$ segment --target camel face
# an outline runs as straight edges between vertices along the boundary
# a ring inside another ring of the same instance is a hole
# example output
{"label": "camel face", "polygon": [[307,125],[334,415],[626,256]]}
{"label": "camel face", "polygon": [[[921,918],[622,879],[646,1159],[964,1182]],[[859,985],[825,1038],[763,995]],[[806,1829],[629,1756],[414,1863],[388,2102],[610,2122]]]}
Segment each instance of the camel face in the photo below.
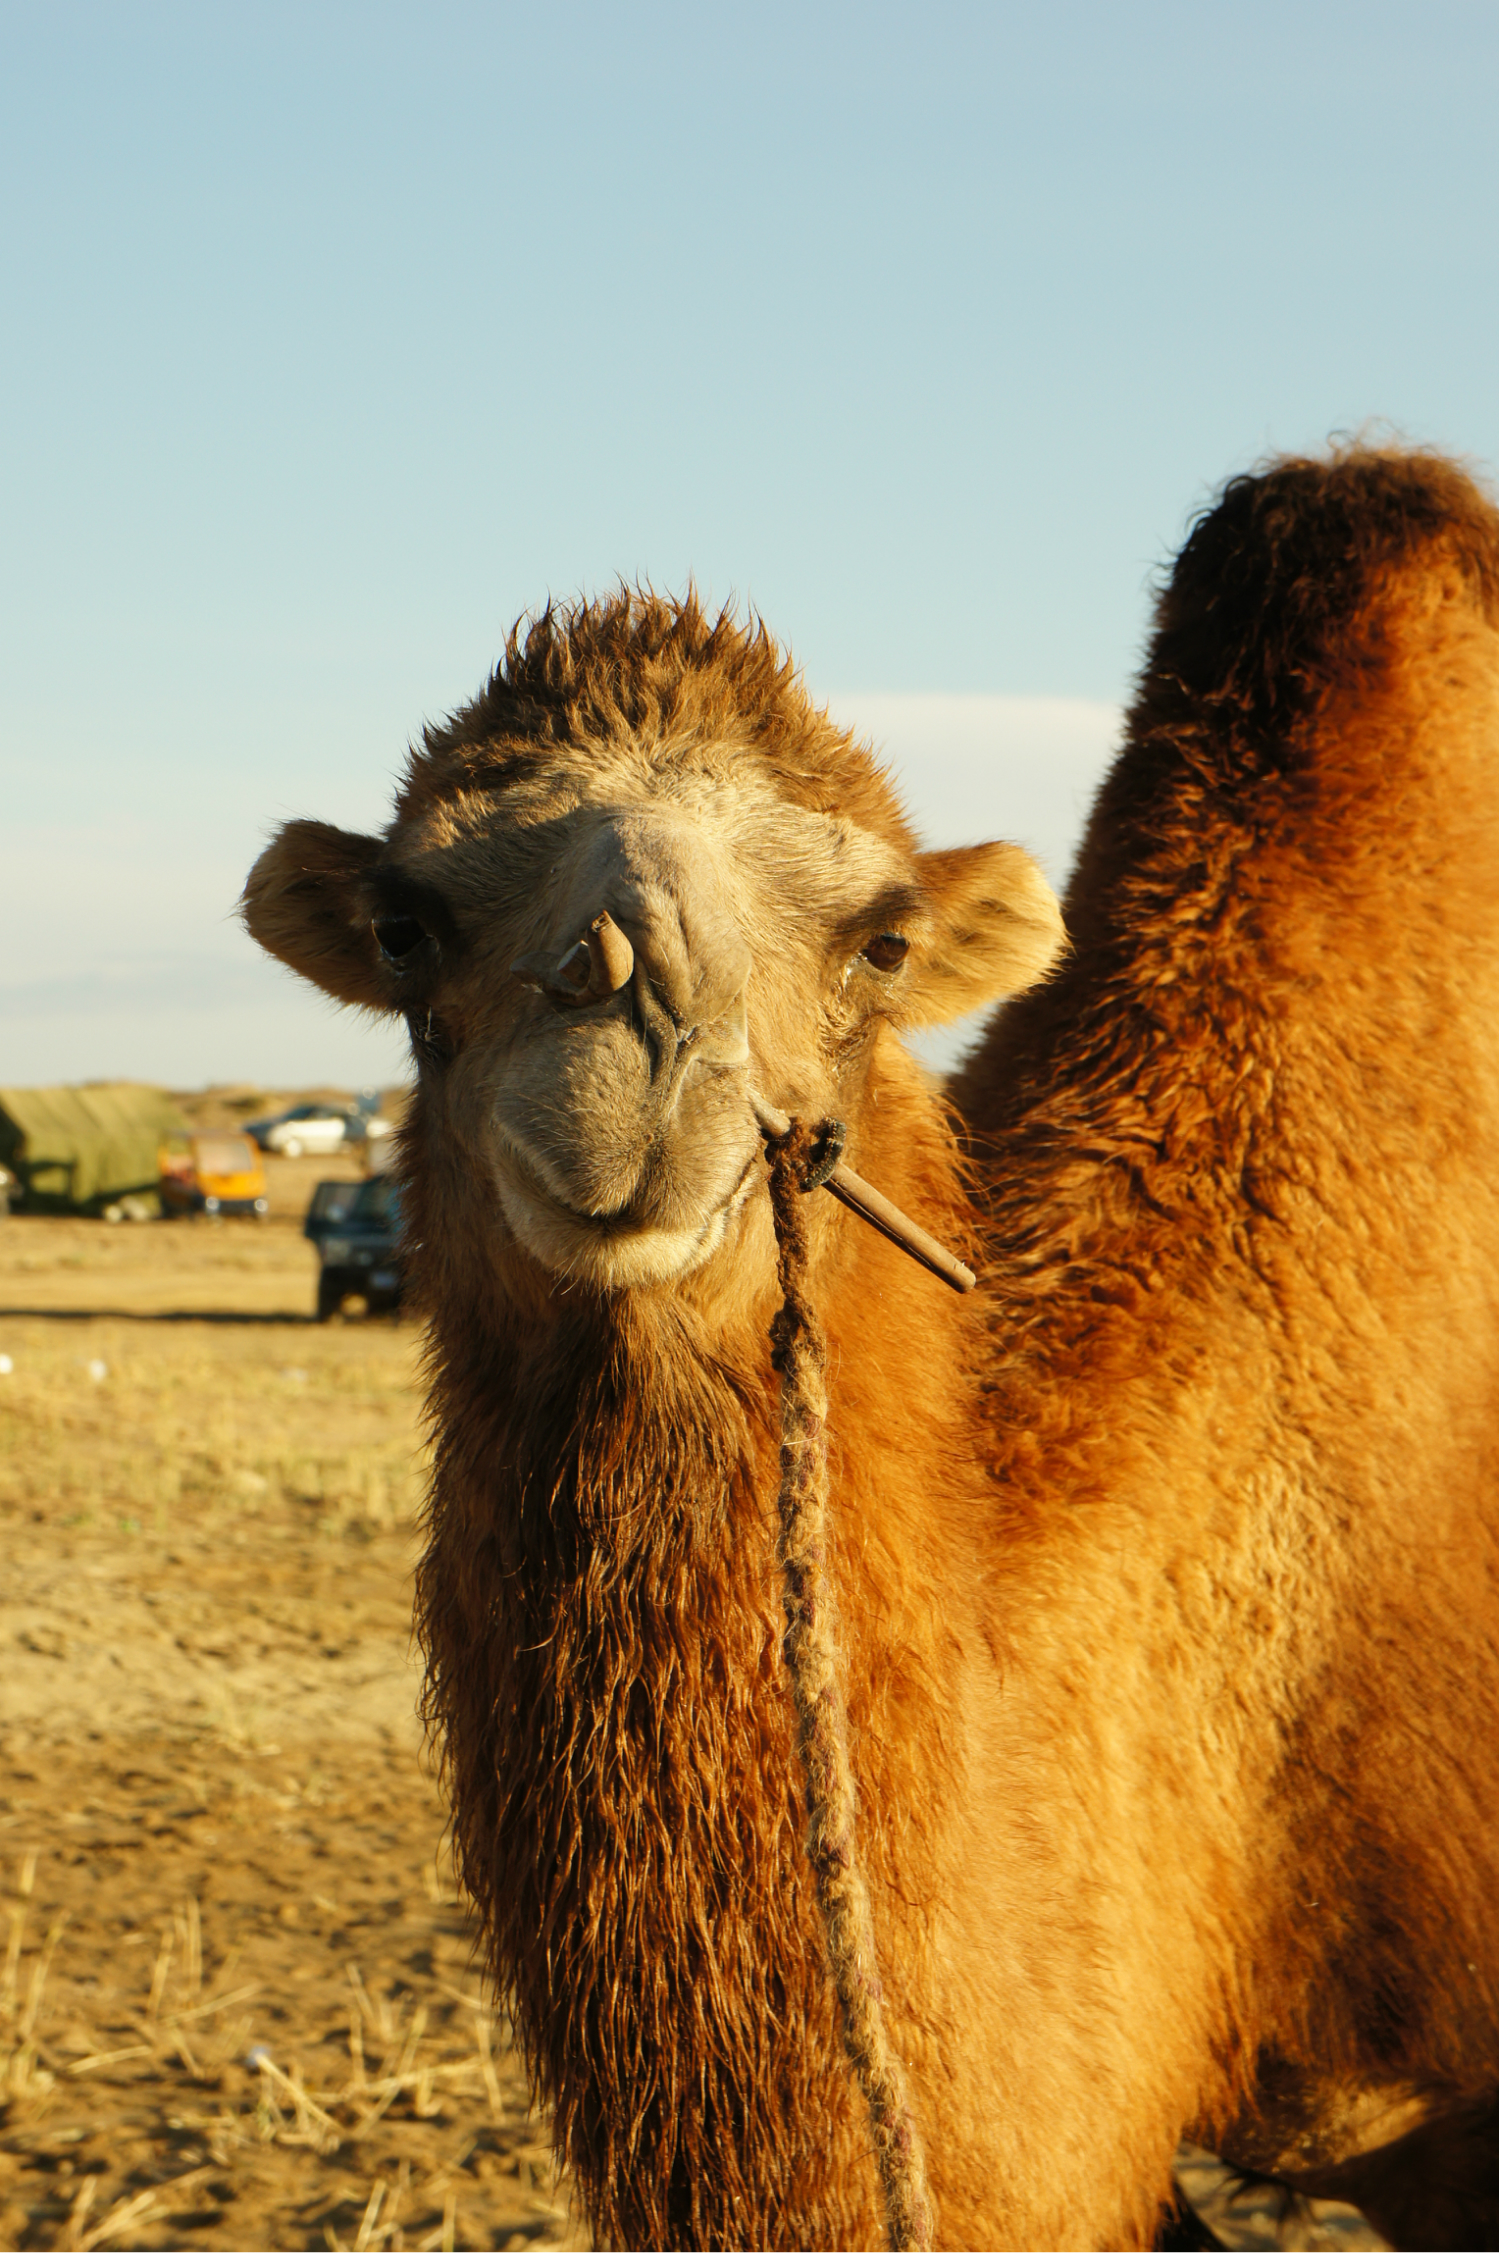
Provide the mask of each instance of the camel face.
{"label": "camel face", "polygon": [[[449,1115],[470,1159],[492,1180],[513,1237],[549,1270],[611,1288],[664,1282],[699,1266],[729,1238],[755,1182],[760,1143],[748,1097],[752,1083],[824,1108],[837,1099],[840,1057],[899,1003],[909,950],[927,935],[933,916],[903,856],[851,823],[780,803],[751,777],[722,782],[690,765],[649,794],[608,773],[567,809],[498,803],[461,844],[412,856],[398,838],[375,876],[395,902],[410,897],[413,862],[450,911],[455,967],[412,989],[456,1051],[446,1073]],[[616,967],[591,976],[590,933],[604,916],[617,939]],[[421,981],[434,934],[415,942],[403,922],[394,937],[418,959],[397,975]],[[863,950],[884,935],[889,967],[878,968]]]}
{"label": "camel face", "polygon": [[[473,1213],[499,1211],[508,1242],[555,1275],[608,1290],[667,1284],[732,1251],[762,1173],[750,1091],[785,1109],[847,1118],[857,1112],[864,1060],[880,1027],[935,1022],[1039,976],[1061,942],[1057,903],[1027,855],[1012,845],[921,855],[869,758],[813,711],[782,672],[777,720],[826,735],[842,758],[848,786],[810,793],[753,739],[755,713],[729,713],[675,735],[577,725],[541,759],[474,707],[417,757],[395,821],[382,841],[294,823],[260,860],[247,888],[247,919],[260,941],[340,997],[406,1014],[433,1110],[476,1190]],[[638,614],[626,610],[613,654],[611,689],[627,704]]]}
{"label": "camel face", "polygon": [[[698,1263],[716,1247],[749,1182],[756,1144],[748,1107],[748,997],[753,962],[727,866],[725,824],[672,802],[580,807],[560,828],[557,877],[536,943],[510,970],[525,993],[473,1066],[481,1130],[503,1211],[517,1239],[547,1267],[612,1285],[663,1280]],[[590,937],[604,916],[616,937],[612,958]]]}

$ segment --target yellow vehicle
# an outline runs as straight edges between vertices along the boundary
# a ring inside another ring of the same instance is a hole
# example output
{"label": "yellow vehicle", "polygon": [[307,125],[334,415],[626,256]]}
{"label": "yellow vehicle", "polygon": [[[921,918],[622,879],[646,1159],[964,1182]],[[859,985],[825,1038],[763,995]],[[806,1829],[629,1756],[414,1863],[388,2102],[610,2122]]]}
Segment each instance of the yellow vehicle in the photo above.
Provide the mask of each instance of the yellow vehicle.
{"label": "yellow vehicle", "polygon": [[201,1212],[213,1217],[240,1215],[268,1219],[269,1207],[262,1154],[249,1136],[238,1132],[210,1132],[173,1139],[160,1153],[160,1193],[163,1217],[184,1217]]}

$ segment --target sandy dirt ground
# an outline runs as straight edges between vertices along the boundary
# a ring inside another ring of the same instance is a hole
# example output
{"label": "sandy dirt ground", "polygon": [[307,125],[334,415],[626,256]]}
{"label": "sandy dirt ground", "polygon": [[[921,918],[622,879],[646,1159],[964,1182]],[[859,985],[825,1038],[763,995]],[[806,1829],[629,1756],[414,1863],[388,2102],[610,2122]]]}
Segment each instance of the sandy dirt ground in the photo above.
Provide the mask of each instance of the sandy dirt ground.
{"label": "sandy dirt ground", "polygon": [[413,1328],[384,1321],[318,1327],[311,1319],[316,1264],[291,1218],[337,1163],[272,1163],[273,1222],[125,1225],[18,1218],[0,1222],[0,2246],[442,2247],[586,2244],[502,2024],[493,2020],[473,1966],[473,1932],[447,1872],[439,1795],[422,1762],[408,1621],[421,1462]]}

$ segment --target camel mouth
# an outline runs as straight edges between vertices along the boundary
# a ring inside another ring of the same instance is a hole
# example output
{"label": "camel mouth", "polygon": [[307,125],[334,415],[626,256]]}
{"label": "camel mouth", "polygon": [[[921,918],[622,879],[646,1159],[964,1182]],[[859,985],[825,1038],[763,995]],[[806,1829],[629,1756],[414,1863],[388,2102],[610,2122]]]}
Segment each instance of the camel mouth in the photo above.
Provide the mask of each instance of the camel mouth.
{"label": "camel mouth", "polygon": [[475,1134],[513,1237],[551,1272],[611,1289],[676,1280],[703,1264],[722,1242],[737,1201],[744,1197],[761,1143],[745,1096],[750,1052],[739,1008],[719,1038],[710,1024],[690,1038],[647,1025],[644,1034],[622,1013],[597,1017],[559,1015],[537,1035],[534,1028],[496,1062],[476,1089]]}
{"label": "camel mouth", "polygon": [[712,1198],[672,1199],[664,1212],[656,1200],[631,1199],[611,1210],[586,1211],[567,1198],[530,1154],[509,1135],[501,1135],[493,1149],[494,1171],[502,1209],[515,1238],[544,1266],[565,1281],[585,1282],[608,1291],[676,1282],[703,1265],[719,1249],[750,1196],[760,1165],[758,1138],[724,1191]]}

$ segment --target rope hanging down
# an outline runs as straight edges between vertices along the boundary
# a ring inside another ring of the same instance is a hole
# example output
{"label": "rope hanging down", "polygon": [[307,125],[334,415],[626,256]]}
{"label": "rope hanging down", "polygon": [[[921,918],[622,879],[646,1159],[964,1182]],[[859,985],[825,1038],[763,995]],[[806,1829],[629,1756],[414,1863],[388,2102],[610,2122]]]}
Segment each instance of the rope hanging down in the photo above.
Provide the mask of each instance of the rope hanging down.
{"label": "rope hanging down", "polygon": [[781,1376],[780,1525],[787,1629],[783,1649],[797,1716],[809,1817],[807,1841],[841,2013],[846,2052],[867,2106],[885,2202],[890,2243],[897,2253],[932,2246],[933,2216],[921,2143],[910,2109],[904,2072],[887,2036],[869,1895],[856,1853],[854,1785],[832,1627],[832,1600],[826,1571],[828,1486],[826,1430],[825,1339],[806,1292],[807,1234],[802,1195],[814,1188],[836,1130],[791,1121],[788,1133],[767,1143],[783,1305],[772,1324],[773,1365]]}

